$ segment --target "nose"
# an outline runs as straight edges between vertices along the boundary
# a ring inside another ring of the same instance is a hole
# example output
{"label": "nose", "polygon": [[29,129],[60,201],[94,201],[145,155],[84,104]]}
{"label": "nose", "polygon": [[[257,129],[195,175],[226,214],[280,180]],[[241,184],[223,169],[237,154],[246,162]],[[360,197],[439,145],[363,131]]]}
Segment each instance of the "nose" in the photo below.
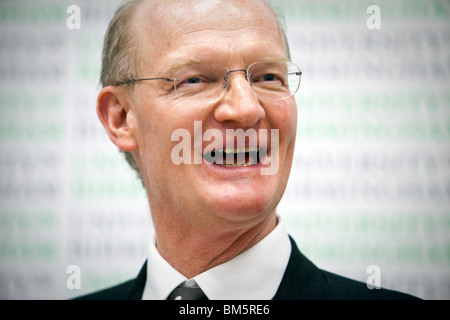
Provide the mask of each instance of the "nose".
{"label": "nose", "polygon": [[215,109],[214,114],[215,120],[222,123],[227,122],[233,122],[237,127],[245,129],[253,127],[266,116],[265,111],[246,78],[246,70],[232,70],[227,74],[226,81],[225,93],[222,99],[218,101],[218,104]]}

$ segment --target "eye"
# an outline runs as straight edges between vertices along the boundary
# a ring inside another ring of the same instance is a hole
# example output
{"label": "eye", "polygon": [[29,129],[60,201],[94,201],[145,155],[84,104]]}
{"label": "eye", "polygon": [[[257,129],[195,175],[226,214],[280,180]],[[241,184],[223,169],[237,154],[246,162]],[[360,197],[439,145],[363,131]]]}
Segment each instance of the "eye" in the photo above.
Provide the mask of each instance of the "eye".
{"label": "eye", "polygon": [[175,84],[175,88],[176,92],[180,95],[187,94],[194,94],[199,93],[206,90],[211,86],[212,80],[207,77],[209,76],[202,74],[194,73],[183,75],[182,73],[177,79]]}
{"label": "eye", "polygon": [[199,81],[201,81],[199,77],[191,77],[187,79],[183,82],[190,84],[196,84],[201,82]]}
{"label": "eye", "polygon": [[190,76],[188,75],[184,77],[179,79],[178,80],[176,86],[178,90],[190,90],[188,91],[195,90],[199,90],[204,86],[205,86],[207,82],[205,80],[202,75],[194,75]]}
{"label": "eye", "polygon": [[193,76],[189,77],[177,79],[178,81],[178,85],[191,84],[198,84],[202,82],[201,78],[198,76]]}
{"label": "eye", "polygon": [[265,81],[273,81],[277,80],[277,77],[273,74],[266,74],[262,76],[262,80]]}
{"label": "eye", "polygon": [[274,73],[266,73],[258,76],[252,75],[251,78],[252,83],[263,86],[264,85],[271,85],[275,84],[282,85],[283,81],[281,77]]}

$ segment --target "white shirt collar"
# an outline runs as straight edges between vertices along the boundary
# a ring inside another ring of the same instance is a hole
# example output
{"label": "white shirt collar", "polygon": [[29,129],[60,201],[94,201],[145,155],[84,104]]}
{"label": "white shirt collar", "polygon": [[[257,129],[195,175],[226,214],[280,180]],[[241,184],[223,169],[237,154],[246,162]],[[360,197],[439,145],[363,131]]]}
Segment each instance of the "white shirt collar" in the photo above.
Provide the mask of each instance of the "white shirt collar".
{"label": "white shirt collar", "polygon": [[[280,284],[289,260],[291,249],[291,244],[286,229],[280,218],[278,216],[278,224],[266,237],[249,249],[230,260],[198,275],[193,278],[210,300],[268,300],[273,298]],[[147,266],[147,278],[142,298],[144,300],[164,300],[179,284],[187,279],[164,260],[157,250],[154,241],[151,241]]]}

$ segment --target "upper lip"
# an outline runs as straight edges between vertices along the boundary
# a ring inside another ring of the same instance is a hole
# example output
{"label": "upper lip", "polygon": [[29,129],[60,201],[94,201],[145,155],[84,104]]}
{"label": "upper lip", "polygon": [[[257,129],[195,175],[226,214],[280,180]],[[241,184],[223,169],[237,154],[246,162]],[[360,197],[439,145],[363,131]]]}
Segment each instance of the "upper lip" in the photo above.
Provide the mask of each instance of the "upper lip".
{"label": "upper lip", "polygon": [[270,150],[270,141],[269,134],[267,134],[267,141],[263,141],[264,139],[260,139],[259,135],[257,135],[257,141],[252,141],[252,139],[247,138],[243,139],[239,139],[236,136],[228,137],[224,134],[224,141],[215,141],[210,143],[204,148],[203,154],[211,153],[213,150],[217,152],[236,152],[259,152],[259,148],[260,149]]}

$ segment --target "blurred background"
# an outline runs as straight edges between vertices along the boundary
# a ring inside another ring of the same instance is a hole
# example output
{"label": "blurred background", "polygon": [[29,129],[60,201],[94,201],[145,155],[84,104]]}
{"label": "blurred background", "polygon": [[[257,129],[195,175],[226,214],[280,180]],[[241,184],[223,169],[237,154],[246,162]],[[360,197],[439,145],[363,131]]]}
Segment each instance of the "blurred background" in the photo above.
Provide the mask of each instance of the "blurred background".
{"label": "blurred background", "polygon": [[[278,211],[302,251],[321,268],[365,282],[372,275],[369,266],[379,266],[380,286],[406,292],[427,299],[450,299],[450,2],[443,0],[373,0],[309,1],[279,0],[274,2],[285,15],[292,56],[303,72],[301,87],[296,97],[299,110],[297,146],[290,182]],[[103,37],[108,23],[121,1],[55,0],[44,1],[26,0],[12,1],[0,0],[0,299],[67,299],[135,277],[146,257],[153,229],[145,193],[136,176],[104,132],[95,112]],[[69,285],[73,264],[80,269],[79,288]],[[74,15],[72,4],[79,8],[79,21]]]}

